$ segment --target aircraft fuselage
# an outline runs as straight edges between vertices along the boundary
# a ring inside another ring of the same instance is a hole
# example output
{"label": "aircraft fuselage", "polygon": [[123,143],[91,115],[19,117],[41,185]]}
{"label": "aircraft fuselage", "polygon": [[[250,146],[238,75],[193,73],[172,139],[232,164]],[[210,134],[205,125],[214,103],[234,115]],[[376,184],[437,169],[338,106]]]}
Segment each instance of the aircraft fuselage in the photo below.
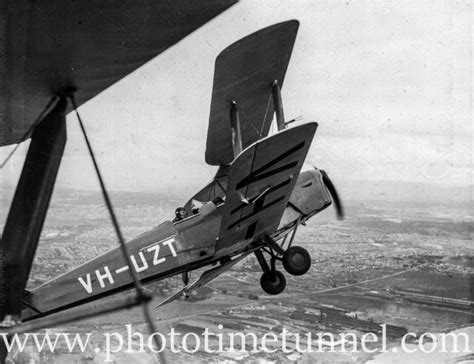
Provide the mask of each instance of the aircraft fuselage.
{"label": "aircraft fuselage", "polygon": [[[217,240],[222,217],[219,211],[224,203],[217,205],[210,201],[200,207],[199,212],[175,223],[166,221],[151,230],[140,235],[127,243],[132,263],[132,267],[144,283],[163,279],[173,275],[197,269],[206,265],[217,263],[222,259],[242,253],[257,239],[241,240],[232,245],[232,251],[226,250],[225,254],[216,250]],[[23,320],[41,316],[98,299],[132,287],[132,281],[128,266],[118,247],[34,289],[28,299],[28,304],[41,313],[26,308],[22,315]],[[296,223],[304,221],[331,204],[329,195],[322,182],[319,170],[301,172],[278,228],[272,235],[276,240],[293,229]]]}

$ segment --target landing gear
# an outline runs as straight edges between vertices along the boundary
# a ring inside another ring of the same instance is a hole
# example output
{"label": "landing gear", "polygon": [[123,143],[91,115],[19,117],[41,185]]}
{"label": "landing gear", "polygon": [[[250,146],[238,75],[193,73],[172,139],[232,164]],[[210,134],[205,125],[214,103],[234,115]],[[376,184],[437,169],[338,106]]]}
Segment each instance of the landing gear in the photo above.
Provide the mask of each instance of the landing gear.
{"label": "landing gear", "polygon": [[297,246],[291,246],[285,251],[283,255],[282,262],[283,266],[288,273],[292,275],[299,276],[305,274],[309,269],[311,265],[311,259],[308,251],[301,247]]}
{"label": "landing gear", "polygon": [[[280,246],[272,238],[268,237],[262,239],[262,247],[254,252],[263,272],[260,280],[261,288],[267,293],[273,295],[281,293],[284,289],[286,285],[286,280],[284,275],[280,272],[276,270],[276,261],[281,260],[284,268],[288,273],[295,276],[299,276],[307,273],[311,265],[311,257],[307,250],[298,246],[291,246],[295,234],[296,228],[295,229],[286,250],[284,248],[286,236]],[[270,254],[270,265],[265,258],[263,252]]]}
{"label": "landing gear", "polygon": [[260,282],[262,289],[268,294],[272,295],[276,295],[280,293],[285,289],[286,285],[286,280],[284,275],[280,271],[276,270],[275,264],[277,259],[275,255],[272,250],[270,250],[271,256],[270,263],[270,267],[268,264],[263,254],[262,250],[256,250],[255,254],[260,265],[264,273],[261,277]]}
{"label": "landing gear", "polygon": [[280,293],[285,289],[286,285],[286,280],[284,275],[279,271],[275,270],[274,272],[269,271],[264,273],[261,277],[260,282],[262,289],[267,293],[271,295],[276,295]]}

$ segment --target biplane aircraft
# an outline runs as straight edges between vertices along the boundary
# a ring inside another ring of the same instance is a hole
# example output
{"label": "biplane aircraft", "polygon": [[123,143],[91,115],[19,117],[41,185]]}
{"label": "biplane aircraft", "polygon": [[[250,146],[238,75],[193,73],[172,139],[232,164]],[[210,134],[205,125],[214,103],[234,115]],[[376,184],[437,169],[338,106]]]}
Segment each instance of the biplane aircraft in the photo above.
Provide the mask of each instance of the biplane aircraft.
{"label": "biplane aircraft", "polygon": [[[184,216],[176,221],[166,221],[126,243],[126,249],[116,248],[29,291],[25,288],[51,195],[66,139],[65,114],[76,105],[71,93],[81,94],[79,104],[86,101],[151,55],[130,56],[130,63],[116,65],[128,69],[111,70],[101,82],[93,83],[91,72],[99,72],[82,59],[76,66],[85,73],[77,75],[78,84],[72,84],[74,76],[60,88],[38,87],[46,79],[36,80],[30,74],[33,88],[21,97],[24,103],[7,105],[8,114],[1,119],[3,131],[15,125],[2,135],[1,145],[19,143],[29,136],[32,140],[2,236],[1,246],[6,255],[5,280],[1,282],[8,295],[3,296],[2,316],[5,320],[34,321],[134,287],[134,274],[142,284],[181,274],[184,288],[160,304],[165,304],[204,285],[249,255],[254,253],[263,271],[260,281],[263,290],[269,294],[280,294],[286,286],[285,276],[277,269],[277,261],[281,261],[286,272],[293,275],[306,274],[312,261],[307,250],[292,245],[298,226],[334,202],[339,217],[343,216],[342,206],[333,184],[325,172],[316,168],[302,172],[302,167],[318,125],[312,122],[290,127],[284,116],[281,90],[299,26],[298,21],[292,20],[270,26],[239,40],[220,53],[216,60],[205,159],[208,164],[218,167],[215,177],[183,206]],[[180,12],[190,5],[191,11],[199,11],[200,17],[170,38],[165,36],[158,53],[201,24],[231,5],[232,1],[217,1],[196,10],[192,1],[179,1]],[[190,284],[188,273],[207,266],[211,268]],[[32,65],[32,73],[49,65],[38,49],[39,64]],[[73,64],[78,55],[94,60],[87,51],[78,53],[67,59]],[[55,99],[42,113],[40,105],[45,106],[51,94]],[[269,134],[275,115],[277,132]],[[57,73],[58,80],[67,80],[66,74]],[[66,35],[59,35],[59,41],[70,41]],[[10,92],[21,92],[14,83]],[[46,72],[44,78],[54,77]],[[36,116],[38,120],[26,124]]]}

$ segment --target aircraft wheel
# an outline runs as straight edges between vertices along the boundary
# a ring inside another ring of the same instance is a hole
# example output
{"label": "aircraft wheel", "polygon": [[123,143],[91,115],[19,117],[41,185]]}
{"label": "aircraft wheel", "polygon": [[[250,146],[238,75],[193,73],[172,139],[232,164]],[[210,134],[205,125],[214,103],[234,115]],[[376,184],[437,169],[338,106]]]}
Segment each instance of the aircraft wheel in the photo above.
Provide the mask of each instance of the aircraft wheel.
{"label": "aircraft wheel", "polygon": [[262,289],[267,293],[271,295],[276,295],[282,292],[286,286],[286,281],[285,277],[281,272],[277,271],[273,272],[269,271],[264,273],[261,277],[260,282]]}
{"label": "aircraft wheel", "polygon": [[297,246],[293,246],[287,249],[283,255],[282,263],[286,271],[292,275],[298,276],[306,273],[309,269],[311,265],[311,260],[310,255],[307,250],[301,247]]}

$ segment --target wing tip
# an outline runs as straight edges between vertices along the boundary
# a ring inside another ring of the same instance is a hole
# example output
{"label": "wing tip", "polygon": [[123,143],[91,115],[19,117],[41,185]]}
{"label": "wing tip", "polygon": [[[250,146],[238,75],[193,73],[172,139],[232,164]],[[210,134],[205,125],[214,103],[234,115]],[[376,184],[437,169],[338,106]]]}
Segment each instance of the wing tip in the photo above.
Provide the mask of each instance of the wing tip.
{"label": "wing tip", "polygon": [[300,23],[296,18],[289,20],[270,25],[264,28],[256,30],[256,31],[251,33],[244,37],[239,39],[228,46],[219,53],[215,60],[215,64],[218,64],[220,60],[230,53],[236,48],[240,47],[241,44],[258,37],[265,37],[273,32],[275,32],[281,28],[287,28],[289,34],[294,34],[292,41],[294,44]]}

